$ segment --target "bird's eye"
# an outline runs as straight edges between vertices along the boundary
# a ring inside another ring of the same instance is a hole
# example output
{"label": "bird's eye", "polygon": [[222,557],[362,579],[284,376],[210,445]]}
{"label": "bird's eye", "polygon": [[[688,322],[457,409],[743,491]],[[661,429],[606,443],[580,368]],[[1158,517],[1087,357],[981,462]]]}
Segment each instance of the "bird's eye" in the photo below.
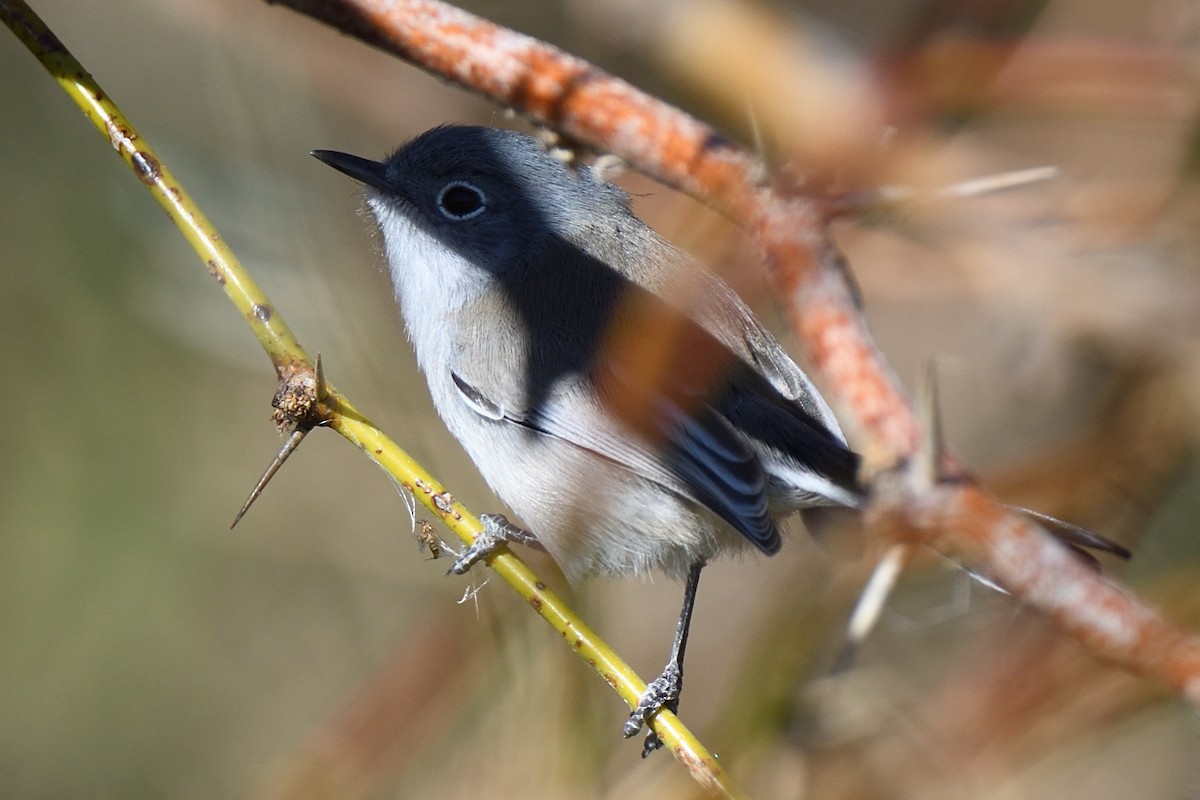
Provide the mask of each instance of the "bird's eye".
{"label": "bird's eye", "polygon": [[444,216],[453,221],[462,221],[474,218],[482,214],[487,208],[487,198],[483,191],[471,184],[465,182],[457,181],[445,186],[438,195],[437,200],[438,208]]}

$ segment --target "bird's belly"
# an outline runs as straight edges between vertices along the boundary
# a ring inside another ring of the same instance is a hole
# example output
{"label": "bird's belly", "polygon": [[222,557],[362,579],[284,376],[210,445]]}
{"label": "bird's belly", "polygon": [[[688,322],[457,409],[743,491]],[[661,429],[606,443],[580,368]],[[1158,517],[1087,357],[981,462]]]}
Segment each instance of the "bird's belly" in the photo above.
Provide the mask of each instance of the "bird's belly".
{"label": "bird's belly", "polygon": [[478,428],[459,439],[494,492],[518,515],[520,524],[535,534],[571,580],[593,575],[634,575],[660,571],[681,579],[693,563],[746,547],[747,540],[702,506],[653,481],[568,442],[506,422],[477,419]]}

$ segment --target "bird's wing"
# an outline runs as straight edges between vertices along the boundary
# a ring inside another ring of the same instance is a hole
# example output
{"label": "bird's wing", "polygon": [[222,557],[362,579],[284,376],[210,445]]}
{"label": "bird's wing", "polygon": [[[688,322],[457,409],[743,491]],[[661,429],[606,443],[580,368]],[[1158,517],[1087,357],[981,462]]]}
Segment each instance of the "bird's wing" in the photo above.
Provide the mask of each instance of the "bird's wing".
{"label": "bird's wing", "polygon": [[[621,237],[601,237],[599,241],[623,241],[618,253],[604,253],[628,278],[695,319],[698,324],[770,383],[779,395],[797,405],[810,417],[844,444],[845,438],[832,411],[813,383],[735,291],[714,273],[641,223],[636,227],[628,226]],[[681,305],[676,302],[679,286],[693,283],[699,288]]]}
{"label": "bird's wing", "polygon": [[[812,382],[728,284],[644,226],[623,236],[628,243],[621,254],[607,254],[633,280],[691,318],[727,350],[720,357],[729,357],[729,366],[716,384],[706,387],[708,404],[743,436],[769,467],[775,482],[787,484],[788,491],[814,502],[830,502],[857,507],[862,501],[857,475],[858,457],[849,449],[832,411]],[[678,287],[690,283],[698,288],[685,307],[678,303]],[[635,263],[631,252],[641,255]]]}
{"label": "bird's wing", "polygon": [[736,368],[730,376],[728,392],[716,401],[717,407],[738,433],[745,437],[764,461],[770,465],[772,475],[799,502],[818,504],[831,502],[857,508],[864,497],[858,478],[859,457],[845,445],[839,433],[831,431],[801,403],[780,394],[764,376],[743,364]]}
{"label": "bird's wing", "polygon": [[673,492],[708,507],[766,553],[775,553],[781,544],[779,534],[767,511],[767,480],[757,455],[721,416],[704,407],[689,412],[664,397],[657,407],[652,423],[660,434],[661,447],[656,448],[614,417],[587,380],[565,379],[534,409],[494,402],[483,389],[456,372],[452,378],[464,402],[474,411],[492,420],[521,426],[532,432],[554,437],[595,454]]}

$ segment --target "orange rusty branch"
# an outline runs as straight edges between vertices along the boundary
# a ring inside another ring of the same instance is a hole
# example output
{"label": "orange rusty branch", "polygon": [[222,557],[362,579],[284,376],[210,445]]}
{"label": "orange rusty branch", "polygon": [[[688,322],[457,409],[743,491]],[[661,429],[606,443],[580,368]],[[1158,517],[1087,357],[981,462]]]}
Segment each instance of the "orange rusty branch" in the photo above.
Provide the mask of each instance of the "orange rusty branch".
{"label": "orange rusty branch", "polygon": [[703,197],[743,220],[751,214],[754,176],[761,171],[756,160],[697,119],[600,70],[588,62],[528,36],[509,30],[447,4],[430,0],[278,0],[282,3],[377,47],[393,53],[451,81],[501,103],[578,140],[618,154],[636,168],[694,195]]}
{"label": "orange rusty branch", "polygon": [[823,225],[815,220],[810,201],[763,200],[755,231],[793,328],[824,388],[841,411],[849,410],[850,417],[845,420],[863,434],[869,450],[864,454],[871,469],[890,467],[914,455],[920,442],[920,427],[905,392],[878,350],[842,272],[844,266]]}
{"label": "orange rusty branch", "polygon": [[892,473],[878,481],[868,521],[872,528],[897,540],[923,543],[972,563],[987,565],[988,574],[1016,596],[1047,614],[1059,627],[1103,658],[1138,673],[1159,679],[1196,704],[1200,704],[1200,638],[1168,623],[1152,608],[1090,568],[1030,520],[999,505],[977,485],[947,483],[919,488],[908,486],[902,473]]}

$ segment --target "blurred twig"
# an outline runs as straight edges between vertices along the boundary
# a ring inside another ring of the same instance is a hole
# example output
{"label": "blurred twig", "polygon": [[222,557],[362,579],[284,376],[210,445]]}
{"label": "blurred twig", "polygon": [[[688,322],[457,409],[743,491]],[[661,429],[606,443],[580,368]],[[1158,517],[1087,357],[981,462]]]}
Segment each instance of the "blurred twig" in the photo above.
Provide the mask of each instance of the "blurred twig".
{"label": "blurred twig", "polygon": [[403,650],[385,662],[384,668],[361,687],[356,697],[342,710],[336,720],[322,728],[319,736],[291,758],[281,777],[259,796],[264,800],[317,800],[324,797],[351,800],[377,796],[404,763],[419,755],[430,726],[413,722],[452,716],[461,687],[463,667],[471,655],[450,632],[449,614],[436,614],[404,644]]}

